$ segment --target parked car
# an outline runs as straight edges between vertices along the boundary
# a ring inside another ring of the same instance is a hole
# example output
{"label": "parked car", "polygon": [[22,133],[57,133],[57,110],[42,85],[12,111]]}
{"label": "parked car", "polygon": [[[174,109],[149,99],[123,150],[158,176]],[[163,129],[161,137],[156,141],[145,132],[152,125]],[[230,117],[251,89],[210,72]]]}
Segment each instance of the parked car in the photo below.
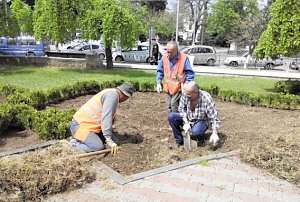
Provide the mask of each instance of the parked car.
{"label": "parked car", "polygon": [[300,71],[300,59],[295,59],[289,64],[289,68],[293,70],[296,70]]}
{"label": "parked car", "polygon": [[112,53],[112,57],[114,61],[118,61],[118,62],[122,61],[129,62],[144,62],[149,63],[150,61],[149,46],[147,45],[138,45],[137,47],[133,48],[126,49],[121,51],[117,51]]}
{"label": "parked car", "polygon": [[257,59],[253,57],[250,53],[245,53],[245,54],[239,57],[235,56],[236,57],[229,57],[225,58],[224,63],[224,65],[227,65],[232,67],[243,66],[244,66],[245,62],[248,60],[247,66],[262,67],[265,69],[273,69],[277,66],[279,66],[283,65],[283,63],[282,59],[277,59],[273,60],[268,58],[261,59]]}
{"label": "parked car", "polygon": [[30,36],[22,36],[14,38],[6,37],[0,37],[0,55],[4,55],[23,56],[44,56],[46,48],[47,48],[42,41],[36,41],[34,37]]}
{"label": "parked car", "polygon": [[76,45],[68,48],[68,49],[61,51],[63,52],[80,53],[84,52],[85,53],[97,53],[99,55],[100,59],[105,59],[105,49],[103,44],[99,43],[83,43]]}
{"label": "parked car", "polygon": [[[157,43],[159,48],[159,60],[167,51],[166,50],[166,46],[163,45],[159,43]],[[149,43],[150,42],[143,42],[138,45],[145,45],[150,46]]]}
{"label": "parked car", "polygon": [[180,51],[185,53],[191,56],[194,56],[194,60],[193,63],[194,65],[198,64],[206,64],[210,66],[212,66],[215,64],[217,56],[216,57],[216,52],[214,48],[210,46],[196,45],[194,46],[187,46],[180,49]]}

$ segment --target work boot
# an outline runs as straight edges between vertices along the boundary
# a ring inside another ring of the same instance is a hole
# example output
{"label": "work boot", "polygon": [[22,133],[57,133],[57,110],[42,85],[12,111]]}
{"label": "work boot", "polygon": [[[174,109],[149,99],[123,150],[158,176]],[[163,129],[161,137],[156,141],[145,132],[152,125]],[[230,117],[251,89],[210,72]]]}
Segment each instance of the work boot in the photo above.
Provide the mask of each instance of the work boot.
{"label": "work boot", "polygon": [[77,140],[71,136],[71,137],[68,138],[68,140],[71,146],[75,147],[76,145]]}
{"label": "work boot", "polygon": [[176,142],[168,147],[171,149],[175,149],[180,148],[183,144],[183,142],[178,143]]}

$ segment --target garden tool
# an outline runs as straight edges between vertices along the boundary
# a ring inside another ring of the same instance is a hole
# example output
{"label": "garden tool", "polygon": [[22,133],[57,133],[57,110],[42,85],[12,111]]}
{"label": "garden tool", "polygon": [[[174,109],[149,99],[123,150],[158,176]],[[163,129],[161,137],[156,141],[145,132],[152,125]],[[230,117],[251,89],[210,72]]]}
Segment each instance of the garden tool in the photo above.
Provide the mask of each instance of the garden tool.
{"label": "garden tool", "polygon": [[111,153],[111,149],[109,148],[107,149],[106,149],[98,151],[86,153],[77,155],[78,158],[81,158],[90,156],[103,154],[107,153]]}
{"label": "garden tool", "polygon": [[184,133],[183,135],[184,149],[189,152],[190,151],[191,151],[196,148],[197,148],[197,142],[196,140],[192,140],[191,137],[191,130],[186,131],[188,132],[182,132]]}

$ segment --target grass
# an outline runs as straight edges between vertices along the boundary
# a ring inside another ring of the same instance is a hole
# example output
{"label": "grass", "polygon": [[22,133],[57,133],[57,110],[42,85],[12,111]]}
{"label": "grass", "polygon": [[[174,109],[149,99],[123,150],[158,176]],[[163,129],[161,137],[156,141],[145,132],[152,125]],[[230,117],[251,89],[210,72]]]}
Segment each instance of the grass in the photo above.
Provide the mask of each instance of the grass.
{"label": "grass", "polygon": [[[156,82],[156,72],[154,71],[133,70],[125,69],[103,70],[69,69],[46,67],[48,68],[26,67],[24,68],[12,68],[0,69],[0,83],[5,84],[12,84],[35,90],[39,89],[44,90],[67,84],[71,84],[80,81],[95,80],[101,82],[101,81],[116,80],[130,80],[142,82]],[[202,87],[209,87],[212,85],[216,85],[225,90],[243,91],[241,90],[257,93],[270,93],[274,87],[274,84],[279,80],[272,79],[254,78],[238,77],[218,76],[196,75],[195,79]]]}

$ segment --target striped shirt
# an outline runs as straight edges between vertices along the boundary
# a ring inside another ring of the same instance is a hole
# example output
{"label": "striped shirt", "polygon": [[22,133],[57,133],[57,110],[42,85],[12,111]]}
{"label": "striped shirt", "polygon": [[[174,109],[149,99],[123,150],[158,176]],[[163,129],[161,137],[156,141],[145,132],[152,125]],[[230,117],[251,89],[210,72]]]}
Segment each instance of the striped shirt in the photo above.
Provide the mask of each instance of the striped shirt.
{"label": "striped shirt", "polygon": [[182,118],[187,118],[190,124],[193,125],[197,122],[200,121],[206,121],[211,125],[213,130],[215,129],[218,130],[220,126],[220,122],[215,104],[210,94],[204,91],[200,90],[198,103],[196,107],[193,112],[190,108],[190,102],[187,97],[185,93],[182,94],[180,101],[178,110]]}

